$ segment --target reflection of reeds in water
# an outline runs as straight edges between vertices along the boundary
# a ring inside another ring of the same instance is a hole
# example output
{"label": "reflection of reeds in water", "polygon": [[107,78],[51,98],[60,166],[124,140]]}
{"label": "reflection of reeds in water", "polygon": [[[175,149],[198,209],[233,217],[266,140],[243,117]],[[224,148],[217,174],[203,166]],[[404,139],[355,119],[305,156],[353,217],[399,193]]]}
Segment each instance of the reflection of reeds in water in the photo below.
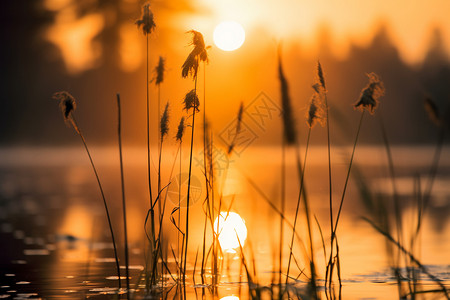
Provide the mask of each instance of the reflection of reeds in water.
{"label": "reflection of reeds in water", "polygon": [[63,114],[64,119],[66,123],[72,125],[72,126],[81,139],[86,152],[89,158],[90,163],[93,169],[102,198],[105,210],[110,231],[113,245],[116,265],[118,277],[119,289],[121,288],[121,282],[119,261],[117,251],[117,247],[114,234],[109,211],[106,199],[100,179],[85,139],[78,125],[74,116],[74,111],[76,108],[76,100],[72,95],[65,91],[54,93],[53,98],[59,101],[59,104]]}

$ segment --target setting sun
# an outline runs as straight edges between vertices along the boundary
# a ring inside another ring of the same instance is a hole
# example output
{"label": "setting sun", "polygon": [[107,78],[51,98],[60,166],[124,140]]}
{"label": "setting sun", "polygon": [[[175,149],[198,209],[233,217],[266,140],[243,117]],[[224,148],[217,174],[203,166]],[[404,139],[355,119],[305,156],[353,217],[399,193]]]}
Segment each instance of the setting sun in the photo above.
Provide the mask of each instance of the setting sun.
{"label": "setting sun", "polygon": [[217,47],[225,51],[233,51],[241,47],[245,40],[245,32],[243,28],[239,23],[232,21],[224,21],[217,25],[214,31],[213,38],[215,43]]}
{"label": "setting sun", "polygon": [[239,241],[243,247],[245,241],[247,237],[247,228],[243,219],[237,213],[231,212],[227,214],[226,212],[221,212],[214,222],[215,231],[219,232],[219,242],[221,247],[224,252],[229,253],[235,253],[235,249],[239,248]]}

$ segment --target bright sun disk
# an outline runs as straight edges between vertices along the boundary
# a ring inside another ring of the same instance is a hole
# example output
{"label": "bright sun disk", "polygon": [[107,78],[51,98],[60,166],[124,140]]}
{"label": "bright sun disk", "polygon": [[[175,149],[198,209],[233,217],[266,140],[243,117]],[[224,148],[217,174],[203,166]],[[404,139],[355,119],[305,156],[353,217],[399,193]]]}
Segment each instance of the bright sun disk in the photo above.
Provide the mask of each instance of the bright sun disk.
{"label": "bright sun disk", "polygon": [[245,32],[243,28],[239,23],[232,21],[224,21],[217,25],[214,31],[213,36],[214,42],[217,47],[225,51],[233,51],[241,47],[245,40]]}
{"label": "bright sun disk", "polygon": [[244,220],[237,213],[231,212],[221,212],[214,222],[214,230],[219,233],[219,242],[222,249],[225,253],[236,253],[235,249],[239,249],[239,242],[243,247],[245,241],[247,237],[247,229]]}

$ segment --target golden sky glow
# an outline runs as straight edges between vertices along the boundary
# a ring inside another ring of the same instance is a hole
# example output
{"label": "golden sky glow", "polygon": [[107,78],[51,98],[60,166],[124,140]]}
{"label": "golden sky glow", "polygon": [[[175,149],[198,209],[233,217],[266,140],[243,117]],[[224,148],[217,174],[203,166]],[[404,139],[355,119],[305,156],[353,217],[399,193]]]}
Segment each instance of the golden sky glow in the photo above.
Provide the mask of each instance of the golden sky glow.
{"label": "golden sky glow", "polygon": [[447,15],[450,10],[450,2],[442,0],[422,1],[408,1],[404,0],[396,1],[364,1],[356,0],[336,1],[320,0],[316,1],[298,0],[283,0],[275,2],[268,0],[250,0],[246,1],[234,0],[226,1],[212,0],[199,0],[199,7],[207,8],[202,16],[195,16],[195,21],[202,30],[208,31],[208,27],[213,27],[221,20],[231,19],[235,20],[243,25],[247,33],[253,28],[263,28],[273,35],[272,38],[279,40],[296,40],[302,43],[306,43],[310,49],[314,51],[317,33],[323,25],[329,25],[334,45],[333,50],[337,56],[345,56],[351,43],[365,45],[372,39],[374,31],[381,22],[388,24],[392,40],[398,44],[401,55],[407,62],[416,62],[423,59],[433,26],[440,26],[445,37],[447,48],[450,48],[450,20]]}
{"label": "golden sky glow", "polygon": [[[432,30],[436,27],[441,27],[446,46],[450,49],[450,19],[447,14],[450,9],[450,2],[445,0],[417,1],[363,1],[357,0],[335,1],[320,0],[316,1],[296,0],[283,0],[275,2],[270,0],[250,0],[246,1],[236,0],[223,1],[215,0],[196,0],[189,9],[183,4],[163,5],[156,1],[152,3],[158,30],[168,28],[182,32],[194,28],[204,34],[206,40],[212,43],[214,29],[221,21],[232,20],[242,24],[247,35],[251,35],[262,30],[268,34],[263,37],[268,40],[298,43],[312,55],[317,51],[317,36],[323,27],[328,26],[333,45],[332,50],[337,57],[345,57],[351,44],[363,46],[369,43],[380,24],[386,24],[391,38],[399,48],[401,57],[409,63],[417,63],[424,57],[431,37]],[[99,13],[93,13],[81,17],[76,15],[76,2],[72,0],[44,0],[44,8],[56,12],[55,24],[48,29],[46,36],[49,41],[58,46],[69,72],[76,73],[93,67],[101,55],[102,50],[99,44],[94,43],[93,39],[105,27],[105,16]],[[123,71],[134,71],[142,62],[143,44],[138,42],[138,36],[134,29],[133,18],[139,17],[137,13],[131,17],[128,25],[120,23],[120,41],[121,64]],[[124,4],[132,2],[123,0]]]}

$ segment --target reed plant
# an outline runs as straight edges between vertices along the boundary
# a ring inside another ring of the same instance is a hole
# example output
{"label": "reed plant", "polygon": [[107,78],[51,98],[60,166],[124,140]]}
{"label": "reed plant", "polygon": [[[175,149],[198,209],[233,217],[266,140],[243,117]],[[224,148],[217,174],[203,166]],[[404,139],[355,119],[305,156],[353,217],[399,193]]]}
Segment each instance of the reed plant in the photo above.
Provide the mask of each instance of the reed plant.
{"label": "reed plant", "polygon": [[[163,136],[167,134],[168,128],[168,102],[165,109],[165,110],[161,116],[160,121],[158,124],[157,133],[158,131],[158,144],[159,148],[158,155],[159,159],[158,166],[158,175],[157,186],[158,192],[161,188],[161,160],[162,142]],[[161,113],[161,85],[164,81],[165,69],[165,59],[161,56],[160,56],[157,64],[154,70],[155,76],[154,81],[157,88],[157,109],[158,117]],[[160,219],[163,211],[161,200],[159,201],[158,206],[158,213]],[[164,124],[167,128],[161,128]]]}
{"label": "reed plant", "polygon": [[116,242],[113,228],[111,220],[108,206],[102,185],[95,165],[88,147],[84,136],[75,118],[74,112],[77,106],[75,98],[67,91],[62,91],[54,93],[53,98],[58,101],[61,110],[63,114],[64,120],[66,124],[71,125],[80,138],[82,142],[89,159],[92,168],[100,191],[104,206],[112,241],[117,272],[119,291],[121,288],[121,283],[120,268]]}
{"label": "reed plant", "polygon": [[[306,150],[304,163],[301,161],[299,151],[299,144],[289,93],[288,83],[283,71],[280,52],[278,58],[278,75],[280,83],[283,128],[282,159],[282,196],[281,215],[285,215],[284,209],[285,205],[283,200],[284,196],[285,156],[285,146],[294,146],[296,151],[297,170],[299,178],[299,191],[296,211],[294,219],[293,232],[291,238],[288,263],[287,268],[287,276],[285,281],[286,287],[289,279],[290,266],[292,257],[293,242],[296,229],[296,225],[298,214],[299,204],[303,196],[303,204],[306,220],[309,249],[309,265],[310,275],[309,282],[311,290],[311,297],[318,298],[317,289],[316,267],[313,240],[313,235],[309,204],[305,186],[304,185],[304,175],[307,152]],[[280,255],[279,260],[280,266],[279,273],[279,298],[281,298],[284,290],[281,285],[282,263],[282,248],[284,231],[283,226],[284,222],[282,217],[280,220]],[[319,107],[318,98],[315,98],[314,103],[310,106],[311,122],[309,127],[307,141],[307,148],[309,145],[309,141],[312,124],[316,122],[319,115]]]}
{"label": "reed plant", "polygon": [[[152,272],[153,276],[156,276],[158,257],[161,259],[161,274],[164,275],[165,263],[165,259],[163,256],[163,221],[165,212],[166,200],[166,196],[163,201],[159,197],[159,209],[158,213],[159,217],[159,228],[157,237],[156,241],[157,245],[157,253],[155,253],[153,260],[153,270]],[[169,102],[167,102],[163,113],[160,118],[159,126],[159,142],[160,140],[159,149],[158,169],[157,178],[157,183],[158,193],[161,194],[163,189],[162,190],[161,177],[161,165],[164,139],[167,135],[169,130]]]}
{"label": "reed plant", "polygon": [[185,237],[183,275],[183,284],[185,284],[186,275],[187,251],[189,239],[189,221],[190,195],[193,150],[195,126],[195,116],[199,109],[199,99],[197,95],[197,85],[199,62],[209,60],[204,41],[203,36],[200,32],[193,30],[188,32],[192,34],[193,38],[191,43],[194,47],[183,64],[182,69],[182,77],[186,78],[190,75],[194,81],[194,89],[187,93],[184,99],[184,109],[188,112],[192,109],[191,139],[188,178],[188,186],[186,200],[186,222]]}
{"label": "reed plant", "polygon": [[148,3],[143,6],[141,19],[138,19],[135,23],[138,27],[138,28],[142,27],[142,31],[146,38],[146,81],[145,85],[146,89],[146,129],[147,133],[146,137],[147,145],[147,163],[148,185],[149,197],[151,206],[152,200],[151,171],[150,165],[151,165],[150,135],[150,109],[149,86],[149,37],[151,33],[155,30],[156,26],[154,19],[153,13],[150,9],[150,4]]}
{"label": "reed plant", "polygon": [[[182,166],[182,145],[183,137],[185,129],[185,118],[181,117],[179,124],[177,128],[177,132],[175,138],[179,145],[178,150],[179,148],[179,173],[178,178],[179,176],[178,193],[178,206],[174,208],[171,215],[171,219],[177,230],[177,246],[178,256],[177,254],[178,260],[178,279],[180,279],[182,274],[183,258],[183,251],[185,235],[181,228],[181,183],[182,177],[181,179],[182,173],[181,174]],[[173,216],[178,211],[178,223]],[[180,250],[180,234],[182,234],[181,251]]]}
{"label": "reed plant", "polygon": [[[155,226],[155,217],[153,203],[151,172],[151,158],[150,135],[150,108],[149,85],[149,37],[156,27],[154,20],[154,16],[150,8],[150,3],[143,4],[141,18],[134,23],[139,27],[137,28],[141,28],[146,38],[146,80],[145,84],[146,92],[146,133],[147,155],[147,175],[148,183],[149,203],[149,207],[144,224],[144,228],[150,247],[149,251],[151,255],[146,264],[146,269],[155,269],[148,262],[153,261],[153,257],[155,254],[156,243]],[[146,272],[146,286],[148,291],[155,283],[149,281],[149,272]],[[148,220],[150,218],[151,235],[148,234]]]}
{"label": "reed plant", "polygon": [[366,110],[373,114],[378,104],[379,98],[384,95],[384,91],[385,91],[383,83],[375,73],[367,74],[369,81],[366,87],[362,90],[360,98],[357,103],[354,104],[354,109],[361,109],[361,115],[360,117],[349,163],[339,206],[334,224],[332,224],[331,241],[330,249],[336,248],[336,255],[333,254],[332,250],[330,250],[330,254],[328,260],[327,270],[328,280],[328,291],[331,291],[333,280],[333,274],[335,266],[338,274],[339,284],[339,290],[342,286],[340,275],[340,260],[338,243],[336,234],[348,185],[356,148],[364,116]]}
{"label": "reed plant", "polygon": [[[286,146],[295,144],[297,139],[297,133],[295,127],[295,122],[293,116],[290,98],[288,88],[288,83],[284,75],[281,62],[281,50],[279,46],[278,53],[278,75],[280,83],[282,113],[283,129],[281,146],[282,144],[281,155],[281,193],[280,206],[281,214],[285,216],[286,188]],[[279,293],[279,298],[281,298],[282,289],[281,286],[282,282],[283,258],[283,249],[284,225],[283,218],[280,218],[279,248],[279,255],[278,260],[279,268],[278,277]]]}
{"label": "reed plant", "polygon": [[[168,103],[167,103],[164,111],[159,121],[157,130],[158,134],[158,147],[159,145],[158,154],[159,159],[158,162],[158,175],[157,186],[158,192],[161,188],[161,162],[163,138],[167,133],[168,129]],[[157,109],[158,117],[161,113],[161,85],[164,81],[165,69],[165,60],[161,55],[154,70],[155,75],[154,79],[153,79],[157,88]],[[158,214],[160,221],[162,217],[164,208],[162,207],[162,203],[163,202],[159,201],[158,206]],[[163,235],[162,227],[161,229],[161,235]],[[165,268],[161,267],[162,271]],[[161,127],[165,125],[165,128]],[[162,255],[162,251],[159,252]]]}
{"label": "reed plant", "polygon": [[[300,187],[298,195],[294,219],[292,234],[289,248],[290,250],[287,268],[286,285],[288,284],[290,270],[290,266],[293,255],[294,240],[298,216],[302,196],[304,188],[304,179],[311,134],[312,128],[318,123],[323,124],[327,114],[324,113],[326,105],[324,101],[324,95],[326,92],[325,85],[321,68],[319,63],[318,71],[320,81],[314,84],[313,87],[314,92],[311,98],[308,111],[306,117],[306,122],[308,126],[308,130],[305,149],[304,160],[302,166],[300,178]],[[304,208],[306,213],[310,248],[309,250],[311,269],[311,287],[315,297],[317,297],[316,288],[317,290],[316,281],[314,255],[314,251],[312,239],[312,235],[311,222],[309,214],[309,208],[306,199],[304,202]],[[316,223],[320,226],[316,218]]]}

